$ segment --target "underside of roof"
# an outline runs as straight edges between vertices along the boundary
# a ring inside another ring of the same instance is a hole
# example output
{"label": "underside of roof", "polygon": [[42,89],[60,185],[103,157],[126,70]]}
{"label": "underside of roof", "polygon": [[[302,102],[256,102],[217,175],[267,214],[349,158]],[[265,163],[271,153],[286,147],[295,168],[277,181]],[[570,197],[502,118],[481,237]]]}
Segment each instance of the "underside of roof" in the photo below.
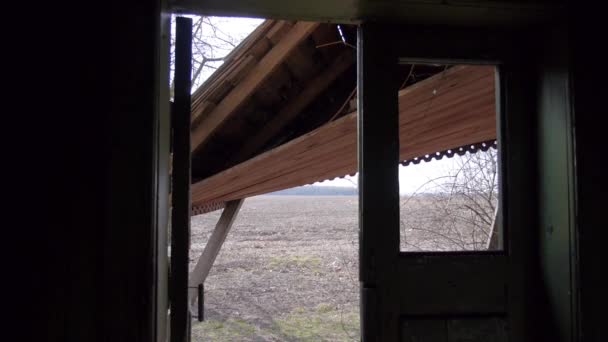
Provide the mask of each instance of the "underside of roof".
{"label": "underside of roof", "polygon": [[[193,171],[192,202],[194,211],[200,213],[209,208],[219,207],[225,202],[356,173],[357,167],[356,116],[355,27],[341,25],[268,20],[258,27],[227,59],[214,75],[192,96],[192,124]],[[401,65],[403,85],[398,94],[399,108],[400,159],[407,163],[466,145],[496,140],[495,69],[489,66]]]}

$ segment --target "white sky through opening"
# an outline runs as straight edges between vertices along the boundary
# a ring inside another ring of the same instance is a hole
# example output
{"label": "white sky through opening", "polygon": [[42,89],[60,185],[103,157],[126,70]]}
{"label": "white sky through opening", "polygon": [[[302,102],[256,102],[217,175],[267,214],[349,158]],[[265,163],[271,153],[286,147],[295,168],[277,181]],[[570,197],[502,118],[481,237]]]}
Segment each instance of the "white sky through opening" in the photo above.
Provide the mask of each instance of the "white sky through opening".
{"label": "white sky through opening", "polygon": [[[448,174],[448,170],[452,170],[456,168],[456,157],[452,158],[445,157],[440,160],[433,160],[429,162],[422,161],[417,165],[412,163],[407,166],[399,165],[399,190],[401,195],[411,194],[418,190],[423,185],[428,182]],[[343,179],[339,178],[322,182],[313,183],[314,185],[325,186],[331,186],[354,187],[357,182],[358,174],[352,177],[347,176]]]}

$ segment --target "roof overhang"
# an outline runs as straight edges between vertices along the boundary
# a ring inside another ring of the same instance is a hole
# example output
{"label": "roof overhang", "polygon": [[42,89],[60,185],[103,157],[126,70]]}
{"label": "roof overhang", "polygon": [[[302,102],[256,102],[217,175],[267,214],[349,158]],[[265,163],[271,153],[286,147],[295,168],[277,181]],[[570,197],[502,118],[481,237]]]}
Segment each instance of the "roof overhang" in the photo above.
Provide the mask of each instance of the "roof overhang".
{"label": "roof overhang", "polygon": [[[464,145],[496,139],[495,67],[491,66],[456,66],[402,90],[398,93],[399,109],[400,160],[407,160]],[[192,202],[194,207],[233,200],[298,186],[355,173],[357,169],[357,114],[353,112],[289,142],[192,185]]]}

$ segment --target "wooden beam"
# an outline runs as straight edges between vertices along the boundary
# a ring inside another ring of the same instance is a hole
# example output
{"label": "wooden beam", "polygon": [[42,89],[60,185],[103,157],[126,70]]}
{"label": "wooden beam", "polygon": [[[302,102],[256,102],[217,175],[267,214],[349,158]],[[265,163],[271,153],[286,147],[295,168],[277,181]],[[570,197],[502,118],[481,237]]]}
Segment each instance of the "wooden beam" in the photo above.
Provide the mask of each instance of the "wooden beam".
{"label": "wooden beam", "polygon": [[[399,92],[399,129],[400,143],[399,159],[405,160],[464,145],[496,138],[496,119],[494,67],[457,66]],[[243,198],[354,173],[357,169],[356,125],[357,113],[351,113],[274,149],[192,185],[193,205]]]}
{"label": "wooden beam", "polygon": [[227,203],[218,222],[201,255],[193,271],[190,273],[188,295],[190,305],[193,305],[197,297],[197,286],[203,283],[208,275],[211,268],[232,226],[245,199],[238,199],[240,200],[231,201]]}
{"label": "wooden beam", "polygon": [[399,206],[399,119],[397,58],[390,46],[390,28],[380,24],[364,24],[359,26],[357,43],[358,127],[357,134],[359,185],[359,278],[361,285],[361,342],[377,341],[398,342],[399,321],[398,304],[393,299],[397,297],[392,284],[395,278],[393,261],[399,250],[400,233]]}
{"label": "wooden beam", "polygon": [[191,95],[192,27],[192,18],[177,17],[176,22],[175,68],[174,78],[175,82],[175,93],[172,113],[173,163],[172,172],[171,255],[170,296],[171,300],[171,342],[185,342],[189,334],[188,325],[189,319],[188,300],[187,296],[190,238],[191,196],[190,192],[191,176],[190,120],[191,112]]}
{"label": "wooden beam", "polygon": [[237,110],[243,105],[244,101],[252,95],[255,91],[284,60],[296,47],[318,27],[319,23],[307,22],[297,22],[290,30],[260,61],[242,81],[238,83],[234,89],[210,112],[200,125],[194,128],[192,135],[192,142],[193,150],[200,148],[214,131]]}
{"label": "wooden beam", "polygon": [[302,92],[287,104],[261,129],[250,139],[244,140],[245,144],[230,164],[242,161],[258,150],[279,132],[299,114],[315,99],[324,91],[341,75],[351,66],[354,64],[354,52],[347,50],[336,58],[333,63],[329,66],[317,76],[308,82]]}
{"label": "wooden beam", "polygon": [[496,0],[464,1],[420,1],[328,0],[294,0],[290,1],[270,0],[228,0],[175,0],[170,3],[175,11],[202,15],[273,18],[359,24],[366,19],[372,19],[376,21],[399,22],[409,24],[463,26],[471,27],[492,26],[522,27],[531,23],[545,22],[563,13],[564,6],[561,1],[544,1],[516,2],[512,0]]}

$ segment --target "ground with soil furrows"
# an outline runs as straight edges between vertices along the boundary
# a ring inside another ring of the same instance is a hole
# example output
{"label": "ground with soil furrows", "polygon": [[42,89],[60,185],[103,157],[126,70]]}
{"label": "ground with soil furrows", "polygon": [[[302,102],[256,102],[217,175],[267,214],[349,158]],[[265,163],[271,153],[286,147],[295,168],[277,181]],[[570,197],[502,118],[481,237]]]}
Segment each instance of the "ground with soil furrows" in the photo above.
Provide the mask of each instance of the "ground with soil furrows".
{"label": "ground with soil furrows", "polygon": [[[358,201],[356,196],[260,196],[246,199],[205,283],[205,322],[199,323],[193,318],[192,341],[359,341],[359,307],[357,235],[358,229]],[[221,213],[217,211],[192,218],[191,270],[195,264]]]}

